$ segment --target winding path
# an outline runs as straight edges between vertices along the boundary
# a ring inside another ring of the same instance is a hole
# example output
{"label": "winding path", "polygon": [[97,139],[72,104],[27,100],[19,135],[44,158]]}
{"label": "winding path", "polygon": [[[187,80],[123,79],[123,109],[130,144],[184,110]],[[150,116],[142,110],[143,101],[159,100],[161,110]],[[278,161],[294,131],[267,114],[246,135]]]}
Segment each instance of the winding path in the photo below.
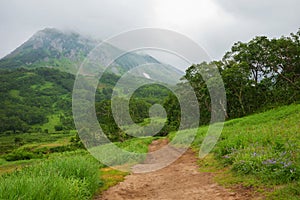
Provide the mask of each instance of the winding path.
{"label": "winding path", "polygon": [[[145,173],[134,173],[135,168],[139,169],[138,166],[133,167],[133,173],[127,176],[123,182],[121,182],[115,186],[110,188],[99,197],[96,198],[99,200],[148,200],[152,199],[159,200],[218,200],[224,199],[228,200],[245,199],[251,199],[248,195],[246,196],[236,193],[224,188],[213,182],[213,176],[211,173],[199,172],[199,167],[197,164],[197,159],[194,152],[190,149],[173,163],[165,168],[156,171]],[[152,152],[159,149],[167,144],[167,140],[155,140],[149,147],[149,151]],[[147,160],[160,159],[151,157],[146,159],[145,163],[147,164]]]}

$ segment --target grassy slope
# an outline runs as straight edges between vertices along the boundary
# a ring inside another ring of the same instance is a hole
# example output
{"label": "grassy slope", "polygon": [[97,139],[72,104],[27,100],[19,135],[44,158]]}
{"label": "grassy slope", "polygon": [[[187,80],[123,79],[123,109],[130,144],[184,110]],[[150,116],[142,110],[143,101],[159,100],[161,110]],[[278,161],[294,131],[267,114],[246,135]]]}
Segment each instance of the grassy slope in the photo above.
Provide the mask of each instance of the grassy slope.
{"label": "grassy slope", "polygon": [[59,116],[59,114],[55,114],[51,115],[48,115],[48,122],[41,125],[36,125],[32,127],[39,128],[41,128],[43,130],[49,130],[47,131],[51,133],[55,132],[55,127],[56,125],[60,125],[61,124]]}
{"label": "grassy slope", "polygon": [[[95,193],[98,194],[112,186],[123,180],[128,173],[109,168],[98,162],[85,150],[70,151],[72,152],[54,153],[38,159],[14,161],[9,162],[0,158],[0,199],[4,198],[15,199],[38,199],[42,197],[52,199],[56,198],[61,199],[90,199]],[[136,138],[120,143],[120,142],[114,144],[127,151],[145,153],[148,151],[148,146],[154,138]],[[31,147],[51,146],[54,144],[64,144],[66,137],[61,136],[55,140],[50,140],[42,139],[37,142],[27,143],[18,148]],[[26,143],[26,137],[30,140],[32,135],[29,134],[23,138]],[[35,192],[28,193],[33,187]],[[108,145],[104,145],[101,149],[108,147]],[[57,192],[54,194],[48,190]],[[8,137],[4,140],[12,139]],[[119,162],[115,164],[123,164]],[[47,135],[49,139],[50,134]]]}
{"label": "grassy slope", "polygon": [[[93,155],[102,156],[98,158],[102,160],[108,165],[111,166],[117,166],[124,165],[125,169],[131,166],[144,159],[145,159],[146,154],[148,151],[148,145],[153,141],[154,137],[146,137],[144,138],[135,138],[127,140],[123,142],[119,142],[111,143],[95,147],[90,148],[89,151],[93,153]],[[139,153],[137,154],[131,155],[124,152],[130,152]],[[119,152],[118,150],[120,149],[114,149],[115,146],[125,151]]]}
{"label": "grassy slope", "polygon": [[[263,191],[271,188],[272,192],[266,195],[272,199],[285,199],[287,194],[292,199],[300,199],[300,191],[299,187],[300,183],[300,125],[299,121],[300,117],[300,105],[291,105],[275,109],[266,112],[228,121],[226,122],[220,138],[211,155],[207,156],[204,160],[200,161],[202,169],[218,169],[223,172],[217,179],[224,184],[241,184],[245,186],[258,188]],[[198,150],[207,131],[207,127],[200,127],[193,143],[194,149]],[[182,143],[186,137],[191,137],[191,131],[186,130],[179,140],[172,143]],[[169,137],[172,139],[176,133],[172,133]]]}
{"label": "grassy slope", "polygon": [[[231,186],[237,184],[253,188],[257,191],[263,192],[269,199],[286,199],[286,195],[293,199],[299,199],[300,195],[300,147],[300,133],[299,121],[300,117],[300,105],[290,105],[259,114],[233,120],[226,122],[221,136],[216,146],[211,154],[199,162],[202,170],[223,172],[216,176],[216,180],[222,184]],[[101,169],[100,176],[102,180],[102,187],[98,190],[100,192],[106,189],[110,186],[122,180],[126,173],[120,172],[98,165]],[[134,139],[122,143],[115,144],[129,151],[140,152],[147,152],[147,147],[153,138],[148,138],[144,139]],[[207,127],[200,127],[192,146],[195,150],[199,150],[202,141],[207,131]],[[37,162],[32,161],[19,161],[10,163],[14,168],[18,168],[28,164],[35,166]],[[172,143],[180,143],[190,136],[191,130],[186,130],[181,132],[181,137]],[[3,167],[9,164],[1,159],[0,163]],[[57,143],[57,139],[52,141],[48,141],[49,146],[53,143]],[[175,132],[169,135],[170,139],[174,138]],[[60,157],[61,153],[54,154],[54,161],[56,156]],[[118,160],[117,164],[122,164],[123,161]],[[47,144],[45,141],[39,143]],[[38,161],[44,162],[44,159]],[[58,140],[62,142],[65,140]],[[1,169],[6,170],[6,168]]]}
{"label": "grassy slope", "polygon": [[[71,132],[67,134],[63,133],[50,134],[44,133],[26,133],[22,134],[6,135],[1,135],[0,138],[0,155],[10,152],[15,149],[17,149],[21,147],[32,146],[39,147],[52,146],[60,146],[65,145],[70,141],[70,137],[74,136],[76,134],[73,132]],[[20,139],[19,143],[16,143],[16,138]]]}

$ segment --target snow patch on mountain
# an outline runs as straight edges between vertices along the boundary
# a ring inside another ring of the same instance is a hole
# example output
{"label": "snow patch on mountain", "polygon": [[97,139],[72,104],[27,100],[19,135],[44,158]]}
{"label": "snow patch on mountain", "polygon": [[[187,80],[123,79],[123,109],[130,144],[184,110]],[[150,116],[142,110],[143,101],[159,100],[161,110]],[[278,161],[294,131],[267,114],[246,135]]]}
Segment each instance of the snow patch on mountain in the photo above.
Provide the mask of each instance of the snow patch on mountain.
{"label": "snow patch on mountain", "polygon": [[151,79],[150,75],[144,72],[143,73],[144,77],[148,79]]}

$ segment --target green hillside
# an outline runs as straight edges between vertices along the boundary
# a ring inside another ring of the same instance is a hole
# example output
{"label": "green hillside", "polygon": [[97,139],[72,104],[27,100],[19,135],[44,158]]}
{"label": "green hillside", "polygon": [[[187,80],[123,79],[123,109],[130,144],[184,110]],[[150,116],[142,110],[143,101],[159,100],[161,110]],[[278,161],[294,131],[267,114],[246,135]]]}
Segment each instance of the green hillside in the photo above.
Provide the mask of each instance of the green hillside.
{"label": "green hillside", "polygon": [[[47,68],[25,69],[2,70],[0,74],[0,80],[3,87],[0,90],[2,104],[0,106],[0,135],[16,135],[26,133],[46,133],[44,134],[63,133],[68,134],[70,131],[75,130],[72,111],[72,93],[75,76],[71,74],[55,69]],[[101,126],[109,138],[114,141],[124,140],[130,138],[118,127],[113,118],[111,108],[111,97],[114,86],[120,77],[110,73],[104,73],[98,85],[95,96],[97,117]],[[145,119],[149,118],[148,109],[155,103],[163,104],[170,91],[166,88],[155,84],[151,84],[140,88],[132,95],[130,102],[130,113],[133,120],[137,123],[143,123]],[[119,88],[118,94],[122,97],[115,97],[120,103],[125,102],[123,98],[127,95],[128,89],[126,85]],[[10,147],[15,145],[5,144],[1,149],[2,153],[9,151]],[[132,83],[129,82],[127,86],[137,81],[143,82],[141,78],[132,78]],[[162,132],[166,133],[166,127]]]}
{"label": "green hillside", "polygon": [[[211,154],[202,160],[200,164],[202,170],[222,171],[221,175],[217,179],[221,184],[232,185],[240,184],[246,187],[253,187],[273,199],[284,199],[288,194],[293,199],[300,199],[299,187],[300,183],[300,123],[300,104],[289,105],[270,110],[262,113],[235,119],[225,122],[221,136]],[[195,139],[192,145],[194,149],[198,152],[209,127],[205,126],[199,128]],[[183,144],[187,137],[191,137],[192,131],[186,130],[179,133],[182,136],[177,140],[173,141],[174,145]],[[173,133],[169,135],[170,140],[176,135]],[[228,172],[223,172],[225,168]],[[270,189],[271,193],[267,192]]]}
{"label": "green hillside", "polygon": [[[39,69],[32,70],[20,69],[12,71],[1,71],[0,75],[1,87],[0,91],[1,97],[0,101],[2,102],[0,106],[1,113],[0,118],[0,132],[3,133],[44,132],[53,131],[55,127],[59,125],[63,126],[67,129],[73,127],[70,117],[71,113],[71,93],[74,81],[74,76],[70,74],[53,69],[43,68],[37,68]],[[56,114],[59,115],[58,123],[52,123],[53,127],[48,127],[41,130],[39,125],[47,123],[51,123],[52,119],[49,117]]]}

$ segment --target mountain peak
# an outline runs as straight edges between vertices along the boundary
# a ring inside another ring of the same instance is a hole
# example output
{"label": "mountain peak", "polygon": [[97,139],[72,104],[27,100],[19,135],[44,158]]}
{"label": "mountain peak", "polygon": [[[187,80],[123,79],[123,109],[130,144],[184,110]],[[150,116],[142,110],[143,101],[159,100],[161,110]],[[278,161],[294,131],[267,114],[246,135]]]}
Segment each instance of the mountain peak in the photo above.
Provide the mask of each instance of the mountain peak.
{"label": "mountain peak", "polygon": [[[91,51],[98,45],[99,41],[90,38],[71,31],[62,31],[55,28],[46,28],[35,33],[32,37],[11,53],[0,60],[0,68],[5,69],[13,69],[22,67],[25,68],[32,68],[45,67],[54,68],[71,73],[75,74],[83,61]],[[160,62],[151,56],[146,54],[141,54],[132,52],[128,52],[114,61],[108,70],[118,75],[125,73],[131,69],[150,63],[160,65],[160,67],[156,67],[156,71],[151,74],[151,69],[142,71],[137,70],[139,76],[144,77],[143,73],[150,74],[151,77],[160,77],[163,75],[165,79],[172,79],[171,82],[178,80],[182,76],[176,69],[169,66],[162,66]],[[124,51],[112,45],[106,43],[99,51],[99,58],[100,58],[110,64],[112,55],[122,54]],[[172,71],[174,79],[170,76],[167,75],[167,71]],[[100,70],[106,70],[104,65],[99,67],[104,67]],[[165,76],[161,73],[165,69]]]}
{"label": "mountain peak", "polygon": [[62,33],[62,31],[56,28],[53,28],[47,27],[43,29],[36,32],[36,34],[43,33],[50,33],[48,34],[55,33]]}
{"label": "mountain peak", "polygon": [[23,67],[28,68],[44,66],[49,67],[55,67],[56,64],[58,64],[57,60],[68,60],[68,62],[73,62],[77,63],[82,61],[83,57],[84,57],[96,46],[98,42],[87,37],[84,37],[74,32],[64,32],[54,28],[46,28],[37,32],[28,40],[11,53],[0,60],[0,68],[16,68]]}
{"label": "mountain peak", "polygon": [[92,39],[85,37],[81,36],[80,34],[73,31],[64,31],[54,28],[46,28],[41,30],[40,30],[35,33],[31,38],[31,39],[42,38],[59,38],[70,37],[79,38],[87,40],[88,39],[92,40]]}

